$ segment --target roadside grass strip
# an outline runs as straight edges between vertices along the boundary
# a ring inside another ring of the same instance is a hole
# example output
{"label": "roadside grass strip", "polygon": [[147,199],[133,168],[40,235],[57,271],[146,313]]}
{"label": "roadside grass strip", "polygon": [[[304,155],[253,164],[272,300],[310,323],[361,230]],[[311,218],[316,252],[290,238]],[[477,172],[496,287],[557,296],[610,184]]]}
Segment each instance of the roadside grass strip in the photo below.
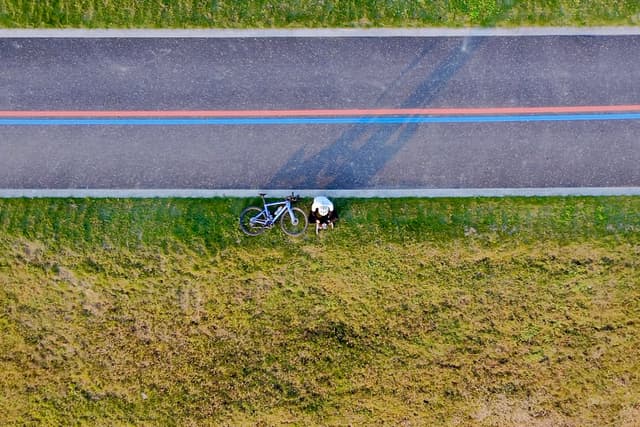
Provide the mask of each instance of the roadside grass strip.
{"label": "roadside grass strip", "polygon": [[636,25],[640,22],[640,4],[635,0],[581,0],[560,0],[533,2],[472,0],[462,1],[432,0],[428,2],[408,0],[398,0],[391,2],[374,2],[367,0],[354,0],[323,2],[315,0],[265,0],[257,2],[250,0],[224,0],[212,1],[170,0],[141,2],[137,0],[56,0],[20,1],[0,0],[0,26],[11,28],[261,28],[412,27],[451,27],[478,26],[482,27]]}
{"label": "roadside grass strip", "polygon": [[[6,425],[87,423],[105,425],[297,424],[536,425],[633,425],[640,415],[640,197],[534,197],[530,198],[333,199],[341,218],[334,230],[292,239],[279,232],[246,238],[238,228],[238,213],[259,199],[223,198],[201,199],[0,199],[0,421]],[[307,210],[312,200],[306,199],[297,204]]]}

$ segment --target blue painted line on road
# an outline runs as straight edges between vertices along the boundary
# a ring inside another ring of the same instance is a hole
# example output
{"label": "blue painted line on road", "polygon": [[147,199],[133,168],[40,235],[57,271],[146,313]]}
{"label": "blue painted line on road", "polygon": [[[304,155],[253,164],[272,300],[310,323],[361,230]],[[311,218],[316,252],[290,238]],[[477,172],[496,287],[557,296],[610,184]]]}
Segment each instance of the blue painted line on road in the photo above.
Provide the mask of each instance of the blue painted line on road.
{"label": "blue painted line on road", "polygon": [[580,121],[640,120],[640,113],[620,113],[618,114],[559,114],[537,115],[504,115],[470,116],[407,116],[373,117],[360,116],[352,117],[307,117],[249,118],[188,118],[184,119],[166,118],[115,118],[111,119],[77,118],[68,119],[52,118],[14,118],[0,119],[0,126],[81,126],[85,125],[102,126],[182,126],[205,125],[330,125],[353,124],[417,124],[440,123],[489,123],[512,122]]}

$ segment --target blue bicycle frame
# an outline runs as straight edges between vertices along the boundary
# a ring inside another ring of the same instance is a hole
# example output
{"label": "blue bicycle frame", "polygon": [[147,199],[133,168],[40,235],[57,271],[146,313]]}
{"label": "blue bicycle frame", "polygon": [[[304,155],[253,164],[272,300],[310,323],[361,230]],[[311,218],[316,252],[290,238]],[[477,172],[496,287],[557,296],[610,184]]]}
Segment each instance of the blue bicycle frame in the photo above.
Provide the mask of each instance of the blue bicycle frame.
{"label": "blue bicycle frame", "polygon": [[[290,200],[288,199],[283,201],[268,203],[264,200],[264,196],[262,196],[263,200],[264,208],[262,212],[251,219],[251,222],[267,227],[272,227],[285,212],[290,214],[292,224],[297,225],[298,220],[293,213]],[[274,206],[279,206],[273,214],[269,208]]]}
{"label": "blue bicycle frame", "polygon": [[[254,236],[260,234],[267,228],[272,228],[275,223],[279,221],[282,229],[286,234],[293,236],[299,236],[303,234],[307,227],[308,221],[306,213],[301,209],[291,205],[299,199],[294,195],[289,196],[284,200],[268,203],[265,199],[266,194],[260,193],[263,203],[263,207],[254,206],[250,206],[244,209],[240,216],[240,226],[243,232],[249,235]],[[275,208],[275,211],[271,211]]]}

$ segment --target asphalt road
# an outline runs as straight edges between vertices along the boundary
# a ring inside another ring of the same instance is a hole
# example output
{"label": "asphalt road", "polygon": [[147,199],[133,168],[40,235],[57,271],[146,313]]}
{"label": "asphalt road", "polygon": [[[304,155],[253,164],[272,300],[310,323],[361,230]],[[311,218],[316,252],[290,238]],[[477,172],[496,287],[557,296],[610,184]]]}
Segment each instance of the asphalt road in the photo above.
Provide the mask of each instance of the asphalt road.
{"label": "asphalt road", "polygon": [[[622,36],[328,37],[200,38],[0,38],[0,110],[6,111],[255,110],[466,108],[640,105],[640,35]],[[640,187],[640,119],[618,120],[604,119],[445,123],[313,123],[155,124],[51,124],[31,125],[4,123],[0,114],[0,188],[193,189],[239,188],[308,189],[595,187]]]}

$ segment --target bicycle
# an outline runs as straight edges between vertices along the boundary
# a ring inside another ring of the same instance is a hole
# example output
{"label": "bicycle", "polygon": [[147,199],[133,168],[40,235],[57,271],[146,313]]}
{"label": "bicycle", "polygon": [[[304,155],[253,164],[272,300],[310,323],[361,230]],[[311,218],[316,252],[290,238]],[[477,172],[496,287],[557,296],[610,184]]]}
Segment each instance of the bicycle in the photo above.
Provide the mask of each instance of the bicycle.
{"label": "bicycle", "polygon": [[[240,215],[240,228],[246,235],[255,236],[262,234],[268,228],[272,228],[279,219],[282,230],[288,235],[293,236],[299,236],[304,233],[308,225],[308,221],[307,216],[303,210],[296,207],[292,207],[292,203],[298,201],[299,197],[292,194],[282,201],[267,203],[265,199],[266,193],[260,193],[263,203],[263,208],[252,206],[245,208]],[[278,206],[274,213],[271,212],[271,207]]]}

